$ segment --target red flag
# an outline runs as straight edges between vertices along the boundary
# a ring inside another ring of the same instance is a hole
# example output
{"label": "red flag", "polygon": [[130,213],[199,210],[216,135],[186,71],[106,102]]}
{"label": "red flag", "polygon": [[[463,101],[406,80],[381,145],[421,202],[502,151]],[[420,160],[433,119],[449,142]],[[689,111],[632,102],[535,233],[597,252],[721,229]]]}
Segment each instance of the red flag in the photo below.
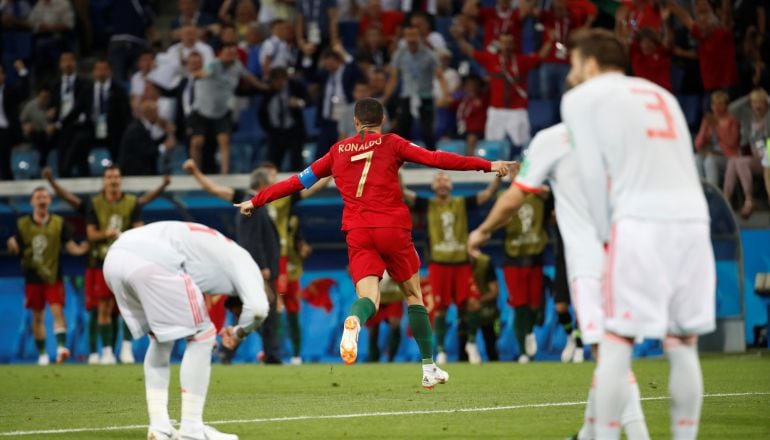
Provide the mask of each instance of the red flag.
{"label": "red flag", "polygon": [[338,286],[335,280],[331,278],[321,278],[313,281],[302,290],[302,298],[313,306],[323,308],[328,313],[332,310],[333,304],[329,294],[330,288]]}

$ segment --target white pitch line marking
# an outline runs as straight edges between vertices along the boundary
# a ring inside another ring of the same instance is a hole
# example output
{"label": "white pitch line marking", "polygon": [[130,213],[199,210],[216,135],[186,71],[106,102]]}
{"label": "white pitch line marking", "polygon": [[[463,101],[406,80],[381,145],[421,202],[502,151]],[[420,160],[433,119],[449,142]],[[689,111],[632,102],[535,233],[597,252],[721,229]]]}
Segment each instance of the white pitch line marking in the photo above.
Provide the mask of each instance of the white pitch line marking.
{"label": "white pitch line marking", "polygon": [[[584,405],[585,401],[577,402],[559,402],[535,404],[527,404],[490,407],[465,408],[436,410],[424,410],[381,412],[356,413],[331,415],[299,416],[230,420],[211,421],[206,423],[210,425],[239,424],[249,424],[273,422],[339,419],[371,417],[382,417],[406,415],[423,415],[480,412],[498,411],[539,408],[575,406]],[[90,432],[116,431],[140,429],[146,429],[148,425],[125,425],[94,428],[82,428],[0,432],[0,436],[17,436],[40,435]],[[724,393],[704,394],[704,398],[714,398],[760,396],[770,395],[770,392],[747,392],[743,393]],[[640,398],[644,401],[651,401],[670,400],[668,396]]]}

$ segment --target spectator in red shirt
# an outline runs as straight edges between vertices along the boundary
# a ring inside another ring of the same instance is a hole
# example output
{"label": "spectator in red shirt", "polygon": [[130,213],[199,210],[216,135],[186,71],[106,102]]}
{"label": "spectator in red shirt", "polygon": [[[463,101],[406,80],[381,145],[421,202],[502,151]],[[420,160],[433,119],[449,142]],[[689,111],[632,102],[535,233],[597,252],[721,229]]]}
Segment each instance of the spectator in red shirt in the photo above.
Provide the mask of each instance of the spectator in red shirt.
{"label": "spectator in red shirt", "polygon": [[660,33],[663,29],[663,21],[659,5],[657,0],[623,0],[621,5],[616,12],[616,32],[621,41],[630,42],[634,41],[641,30],[648,28]]}
{"label": "spectator in red shirt", "polygon": [[498,0],[495,7],[479,7],[479,0],[472,0],[466,2],[463,7],[462,13],[475,18],[483,27],[483,34],[484,38],[483,42],[484,48],[488,48],[492,45],[495,45],[500,36],[504,34],[518,35],[519,29],[519,23],[512,4],[512,0]]}
{"label": "spectator in red shirt", "polygon": [[574,28],[590,28],[598,14],[598,8],[594,3],[588,0],[567,0],[567,7],[570,12],[570,17],[574,19]]}
{"label": "spectator in red shirt", "polygon": [[698,53],[700,68],[704,89],[708,94],[721,89],[731,89],[738,85],[738,74],[733,34],[731,30],[731,9],[730,0],[723,0],[719,17],[715,12],[710,3],[704,0],[699,0],[695,5],[696,19],[692,18],[685,10],[673,1],[669,0],[669,7],[674,15],[689,29],[692,36],[698,43]]}
{"label": "spectator in red shirt", "polygon": [[452,97],[448,90],[444,87],[442,96],[438,103],[438,107],[448,107],[456,114],[456,138],[466,140],[466,155],[473,155],[478,141],[483,138],[486,123],[489,100],[488,94],[484,90],[483,80],[477,75],[472,74],[463,78],[462,96],[456,99]]}
{"label": "spectator in red shirt", "polygon": [[404,20],[404,12],[393,10],[383,11],[380,0],[369,0],[367,5],[360,20],[358,36],[363,36],[367,28],[371,26],[375,26],[380,28],[385,38],[390,42],[395,38],[398,29]]}
{"label": "spectator in red shirt", "polygon": [[666,42],[660,42],[660,37],[653,29],[646,28],[641,30],[629,48],[629,53],[631,61],[633,75],[653,82],[670,91],[672,90],[671,73],[671,61],[670,40],[671,32],[666,32]]}
{"label": "spectator in red shirt", "polygon": [[571,32],[577,28],[578,21],[568,8],[567,0],[554,0],[550,10],[542,12],[541,19],[545,29],[542,46],[540,52],[543,59],[543,65],[539,68],[540,88],[540,98],[557,100],[565,91],[565,81],[570,68],[570,64],[567,48]]}
{"label": "spectator in red shirt", "polygon": [[527,88],[527,80],[529,72],[540,64],[541,58],[537,56],[516,54],[514,50],[514,39],[510,34],[501,35],[498,41],[499,48],[496,53],[485,50],[481,51],[475,49],[465,40],[461,27],[453,26],[450,30],[460,49],[466,55],[475,59],[486,71],[490,79],[490,106],[487,113],[487,120],[485,130],[485,140],[501,140],[509,137],[514,146],[523,146],[530,140],[530,125],[527,109],[528,103]]}

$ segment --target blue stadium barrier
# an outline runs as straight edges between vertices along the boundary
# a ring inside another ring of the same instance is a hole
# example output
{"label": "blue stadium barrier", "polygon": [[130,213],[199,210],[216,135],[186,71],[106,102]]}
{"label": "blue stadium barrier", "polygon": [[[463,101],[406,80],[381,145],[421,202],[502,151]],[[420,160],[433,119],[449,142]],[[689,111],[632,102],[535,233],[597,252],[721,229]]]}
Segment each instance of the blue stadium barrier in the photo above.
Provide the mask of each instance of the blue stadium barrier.
{"label": "blue stadium barrier", "polygon": [[442,139],[437,142],[436,150],[465,155],[466,151],[466,141],[459,139]]}
{"label": "blue stadium barrier", "polygon": [[482,140],[477,143],[475,150],[475,155],[491,161],[500,160],[506,160],[510,159],[511,149],[510,143],[506,140],[499,140],[495,141],[491,140]]}
{"label": "blue stadium barrier", "polygon": [[19,147],[13,149],[11,153],[11,168],[15,180],[26,180],[38,178],[40,175],[40,170],[39,166],[40,156],[38,151],[27,147]]}
{"label": "blue stadium barrier", "polygon": [[106,148],[93,148],[88,156],[88,163],[91,176],[101,176],[106,168],[112,165],[113,163],[110,153]]}

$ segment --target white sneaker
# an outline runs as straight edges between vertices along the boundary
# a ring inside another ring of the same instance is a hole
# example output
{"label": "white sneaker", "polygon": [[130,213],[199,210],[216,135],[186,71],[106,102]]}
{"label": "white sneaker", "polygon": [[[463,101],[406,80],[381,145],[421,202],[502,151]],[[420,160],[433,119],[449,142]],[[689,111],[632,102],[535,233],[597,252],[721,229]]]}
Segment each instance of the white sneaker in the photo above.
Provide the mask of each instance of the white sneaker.
{"label": "white sneaker", "polygon": [[423,365],[423,373],[422,384],[423,388],[429,389],[433,389],[436,384],[445,384],[449,378],[449,374],[445,371],[436,366],[436,364],[430,364],[426,365]]}
{"label": "white sneaker", "polygon": [[147,440],[179,440],[180,438],[179,433],[172,427],[170,427],[165,430],[161,430],[149,428],[147,438]]}
{"label": "white sneaker", "polygon": [[302,358],[298,356],[295,356],[290,359],[290,365],[297,366],[302,365]]}
{"label": "white sneaker", "polygon": [[117,361],[115,357],[111,347],[103,347],[101,356],[99,364],[104,365],[113,365],[117,363]]}
{"label": "white sneaker", "polygon": [[465,343],[465,350],[468,356],[468,360],[470,364],[474,365],[478,365],[482,363],[482,359],[481,357],[476,343]]}
{"label": "white sneaker", "polygon": [[573,331],[568,337],[567,342],[561,354],[561,361],[564,363],[570,362],[573,357],[575,353],[576,345],[576,339]]}
{"label": "white sneaker", "polygon": [[120,362],[123,364],[135,364],[135,359],[133,353],[133,346],[131,341],[123,341],[121,345]]}
{"label": "white sneaker", "polygon": [[38,361],[38,365],[41,366],[48,366],[50,363],[50,359],[47,353],[42,353],[44,354],[39,354]]}
{"label": "white sneaker", "polygon": [[70,352],[66,347],[60,346],[58,347],[57,348],[57,353],[56,364],[60,364],[68,360],[70,356]]}
{"label": "white sneaker", "polygon": [[98,365],[100,362],[100,358],[98,353],[90,353],[87,361],[89,365]]}
{"label": "white sneaker", "polygon": [[439,365],[445,365],[447,362],[447,356],[445,352],[442,351],[437,353],[435,363]]}
{"label": "white sneaker", "polygon": [[584,349],[581,347],[576,349],[572,358],[572,362],[575,363],[583,363],[584,361]]}
{"label": "white sneaker", "polygon": [[537,341],[534,333],[528,333],[525,338],[525,352],[527,356],[531,358],[535,356],[537,352],[538,347],[537,346]]}
{"label": "white sneaker", "polygon": [[521,364],[527,364],[530,362],[530,358],[525,354],[521,354],[518,359],[518,363]]}
{"label": "white sneaker", "polygon": [[360,330],[360,324],[359,319],[355,316],[348,316],[344,323],[344,329],[340,345],[340,354],[343,361],[349,365],[355,363],[357,356],[357,341]]}
{"label": "white sneaker", "polygon": [[237,440],[240,438],[236,435],[223,433],[208,425],[205,425],[202,430],[198,432],[193,434],[189,433],[180,433],[180,439],[183,440]]}

